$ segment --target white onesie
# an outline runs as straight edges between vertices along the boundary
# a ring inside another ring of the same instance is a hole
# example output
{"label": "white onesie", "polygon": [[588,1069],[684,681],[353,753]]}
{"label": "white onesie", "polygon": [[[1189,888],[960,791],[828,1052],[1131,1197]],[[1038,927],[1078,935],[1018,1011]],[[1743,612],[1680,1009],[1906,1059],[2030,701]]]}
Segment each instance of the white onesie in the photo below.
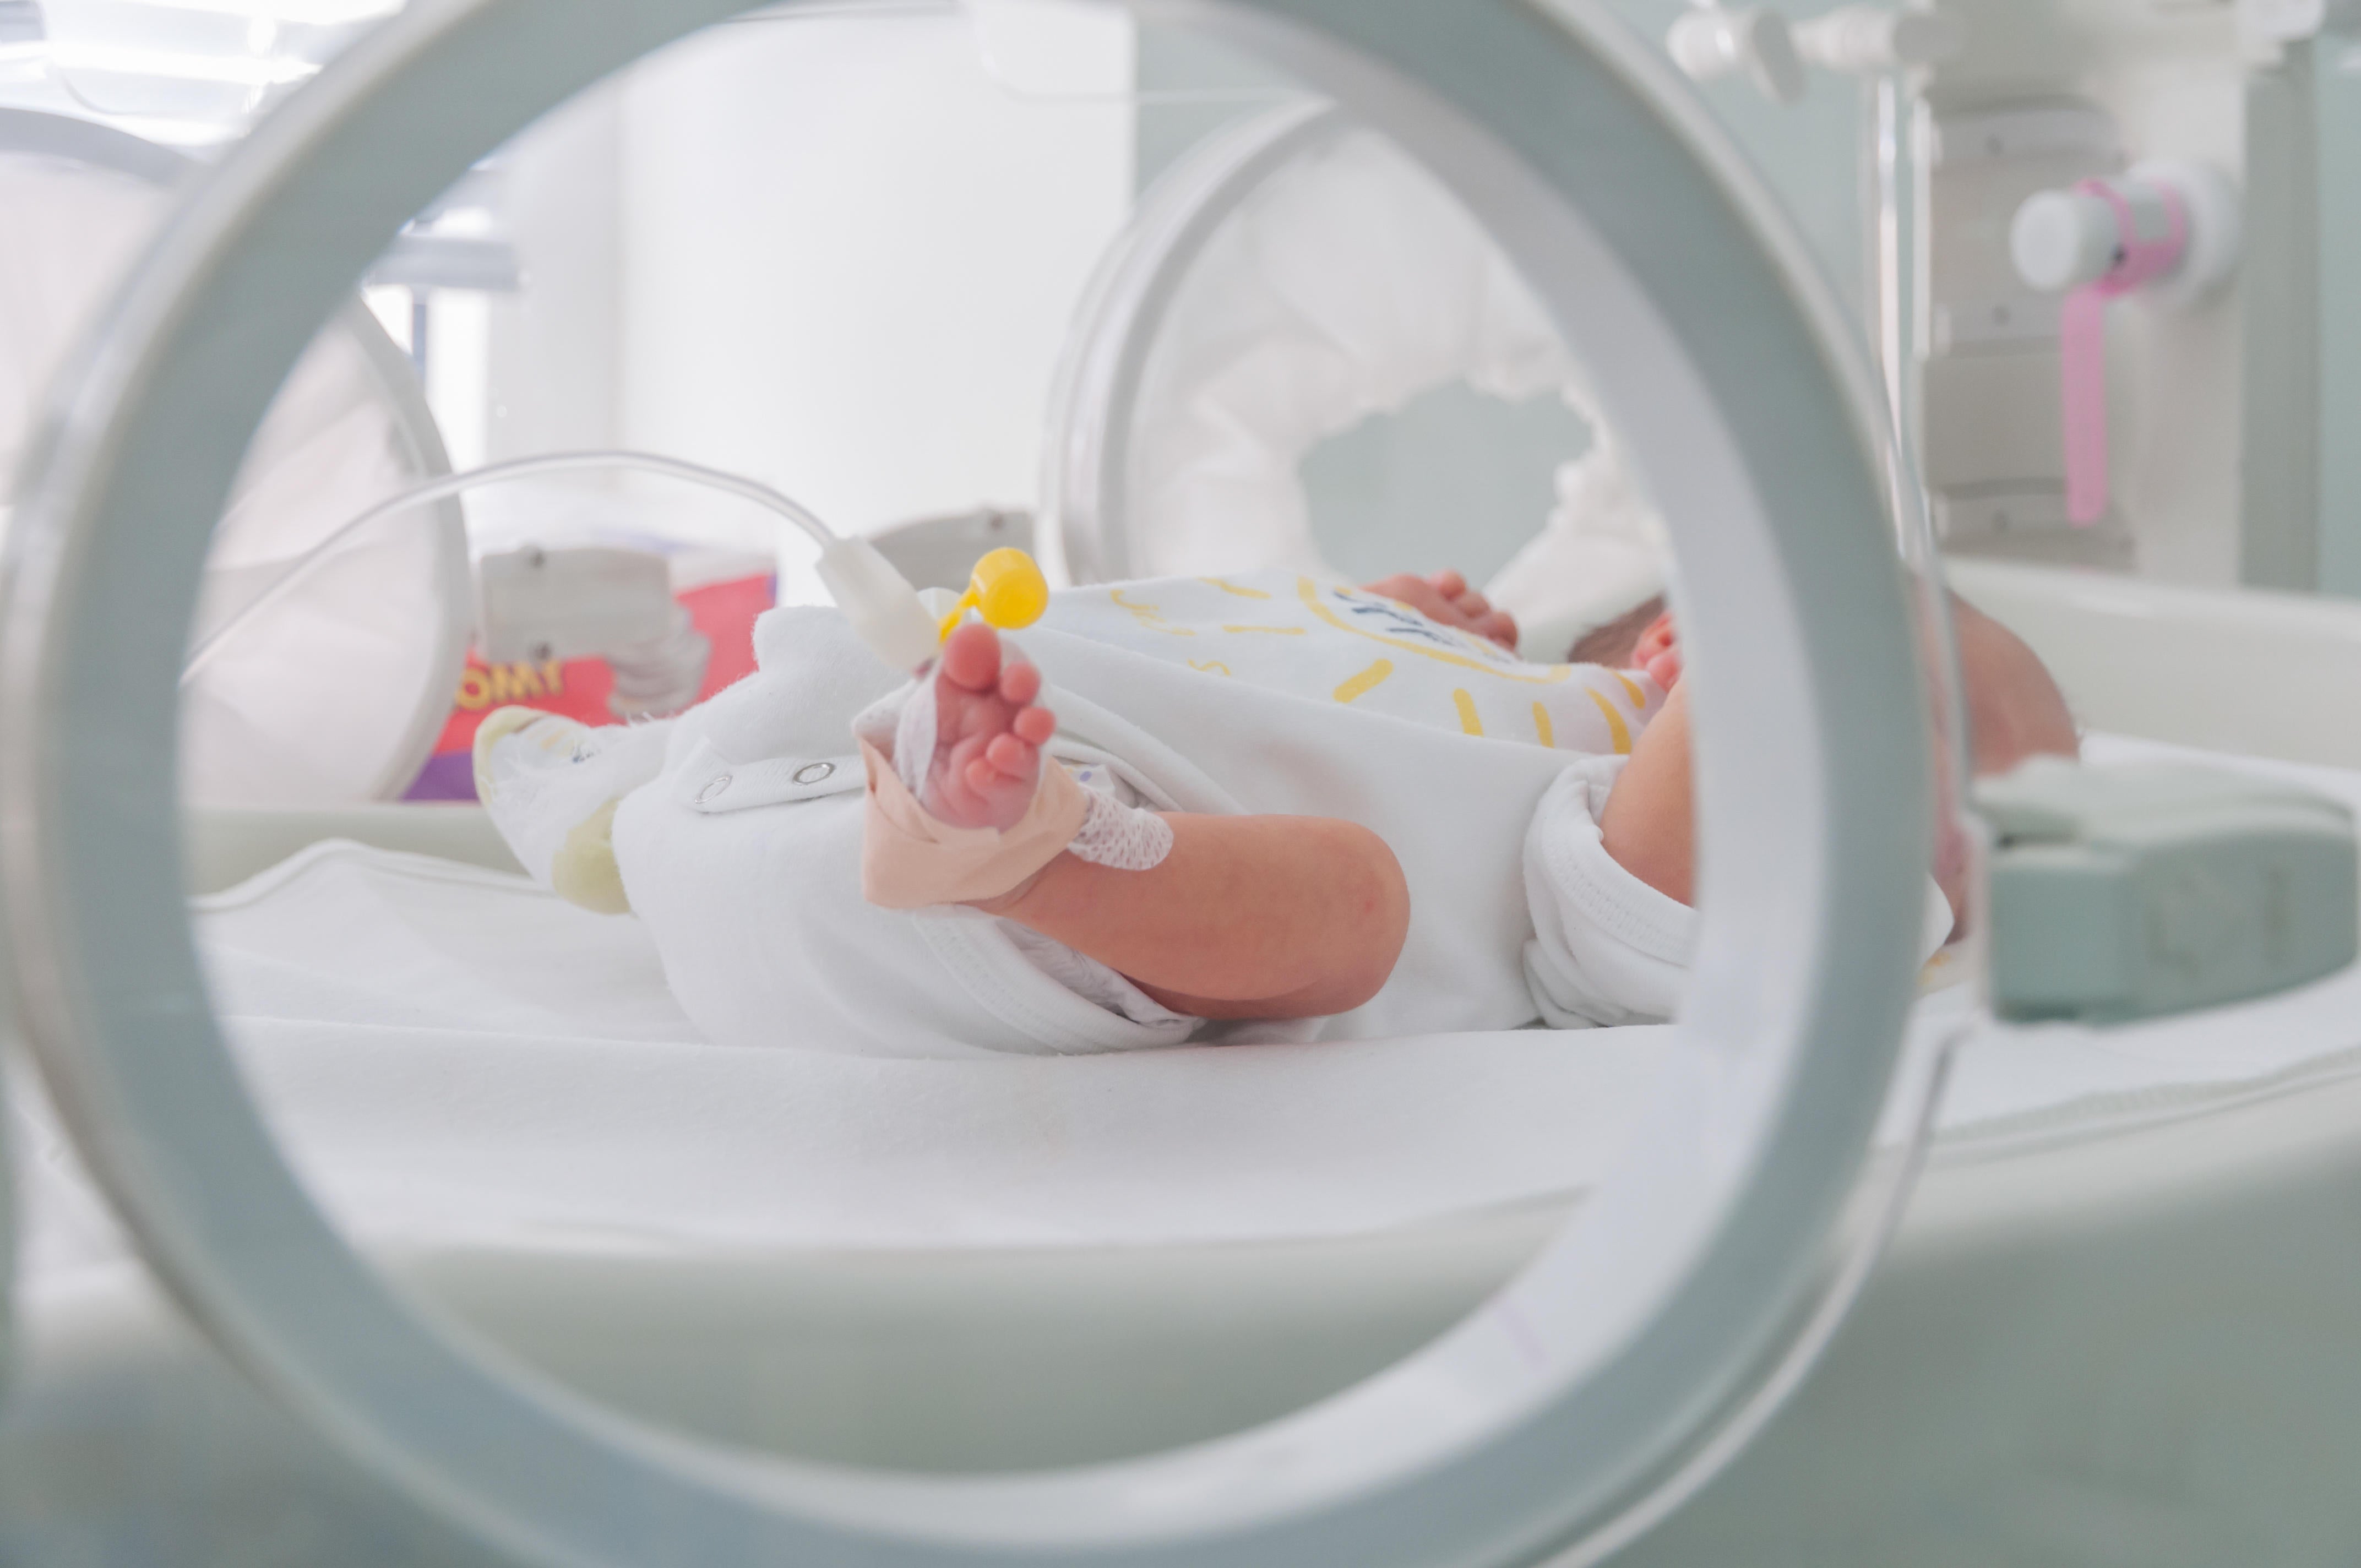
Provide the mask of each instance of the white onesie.
{"label": "white onesie", "polygon": [[628,795],[615,816],[613,843],[631,905],[655,938],[678,1000],[713,1040],[916,1055],[1095,1051],[1213,1037],[1343,1038],[1663,1018],[1675,1010],[1694,913],[1630,877],[1600,848],[1595,814],[1663,693],[1643,676],[1587,666],[1537,666],[1363,590],[1276,571],[1226,578],[1157,580],[1059,592],[1043,621],[1011,639],[1040,668],[1060,729],[1047,750],[1093,783],[1161,810],[1334,816],[1363,823],[1393,848],[1411,890],[1410,932],[1389,980],[1370,1002],[1348,1014],[1282,1026],[1212,1025],[1166,1011],[1095,961],[1005,921],[961,906],[898,913],[867,905],[859,893],[863,774],[848,729],[853,714],[901,683],[857,645],[833,610],[779,609],[757,626],[758,673],[677,721],[661,778]]}

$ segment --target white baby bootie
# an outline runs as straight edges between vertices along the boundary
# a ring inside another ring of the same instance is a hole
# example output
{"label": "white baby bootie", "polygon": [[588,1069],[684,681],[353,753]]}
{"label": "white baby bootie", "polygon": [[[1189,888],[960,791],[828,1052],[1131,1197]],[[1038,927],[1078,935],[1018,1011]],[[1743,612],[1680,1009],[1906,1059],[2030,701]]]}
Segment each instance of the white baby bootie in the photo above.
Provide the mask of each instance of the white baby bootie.
{"label": "white baby bootie", "polygon": [[529,875],[570,902],[600,914],[622,914],[630,908],[611,845],[612,820],[621,797],[662,773],[668,723],[592,727],[564,717],[522,707],[507,707],[488,715],[477,731],[472,754],[478,797]]}

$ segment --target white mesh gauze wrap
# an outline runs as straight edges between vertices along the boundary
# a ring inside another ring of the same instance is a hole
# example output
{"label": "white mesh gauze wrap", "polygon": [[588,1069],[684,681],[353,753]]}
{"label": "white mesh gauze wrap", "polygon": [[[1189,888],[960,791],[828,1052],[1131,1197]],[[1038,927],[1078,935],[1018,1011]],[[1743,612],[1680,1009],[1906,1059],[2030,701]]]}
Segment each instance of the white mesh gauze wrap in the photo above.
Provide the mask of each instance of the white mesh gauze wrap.
{"label": "white mesh gauze wrap", "polygon": [[1089,795],[1089,810],[1082,826],[1067,848],[1081,860],[1120,871],[1147,871],[1160,863],[1170,853],[1175,837],[1170,825],[1160,815],[1121,802],[1093,788]]}
{"label": "white mesh gauze wrap", "polygon": [[856,735],[880,745],[880,735],[891,735],[890,754],[896,776],[928,813],[939,816],[939,799],[933,791],[929,774],[938,742],[936,677],[932,664],[922,670],[907,686],[882,700],[854,721]]}

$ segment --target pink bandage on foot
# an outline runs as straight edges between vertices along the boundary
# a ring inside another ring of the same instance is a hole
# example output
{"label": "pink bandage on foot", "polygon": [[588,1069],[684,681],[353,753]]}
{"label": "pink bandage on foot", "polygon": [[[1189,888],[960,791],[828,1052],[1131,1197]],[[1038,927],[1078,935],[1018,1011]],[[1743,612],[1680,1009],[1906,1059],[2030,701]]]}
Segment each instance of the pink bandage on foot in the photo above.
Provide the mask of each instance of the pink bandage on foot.
{"label": "pink bandage on foot", "polygon": [[860,743],[869,784],[862,847],[862,892],[867,901],[885,908],[908,909],[994,898],[1015,889],[1062,852],[1080,832],[1090,807],[1087,794],[1062,767],[1044,756],[1039,784],[1023,818],[1006,829],[954,828],[928,815],[899,777],[893,762],[865,738]]}

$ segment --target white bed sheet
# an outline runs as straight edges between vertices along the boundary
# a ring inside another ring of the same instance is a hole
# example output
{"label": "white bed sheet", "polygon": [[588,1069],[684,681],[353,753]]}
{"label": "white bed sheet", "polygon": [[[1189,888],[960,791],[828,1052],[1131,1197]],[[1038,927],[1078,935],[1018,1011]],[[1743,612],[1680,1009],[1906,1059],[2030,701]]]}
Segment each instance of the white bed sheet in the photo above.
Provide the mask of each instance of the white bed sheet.
{"label": "white bed sheet", "polygon": [[[576,911],[512,876],[333,842],[198,905],[200,939],[243,1067],[298,1168],[347,1227],[375,1242],[672,1248],[893,1248],[1278,1240],[1367,1233],[1580,1193],[1610,1161],[1666,1033],[1653,1028],[1448,1036],[1340,1045],[1189,1048],[1085,1058],[888,1061],[802,1049],[732,1050],[703,1044],[665,992],[653,951],[634,923]],[[1942,1114],[1946,1137],[1959,1153],[2175,1115],[2347,1068],[2361,1055],[2361,972],[2348,971],[2312,987],[2214,1013],[2105,1031],[2059,1025],[1982,1033],[1963,1047]],[[28,1190],[27,1273],[41,1278],[120,1259],[122,1242],[23,1083],[15,1097]],[[2361,808],[2361,774],[2240,762],[2318,785]],[[1916,1046],[1922,1053],[1965,1003],[1958,991],[1924,1004]],[[2101,738],[2094,761],[2195,753]]]}

